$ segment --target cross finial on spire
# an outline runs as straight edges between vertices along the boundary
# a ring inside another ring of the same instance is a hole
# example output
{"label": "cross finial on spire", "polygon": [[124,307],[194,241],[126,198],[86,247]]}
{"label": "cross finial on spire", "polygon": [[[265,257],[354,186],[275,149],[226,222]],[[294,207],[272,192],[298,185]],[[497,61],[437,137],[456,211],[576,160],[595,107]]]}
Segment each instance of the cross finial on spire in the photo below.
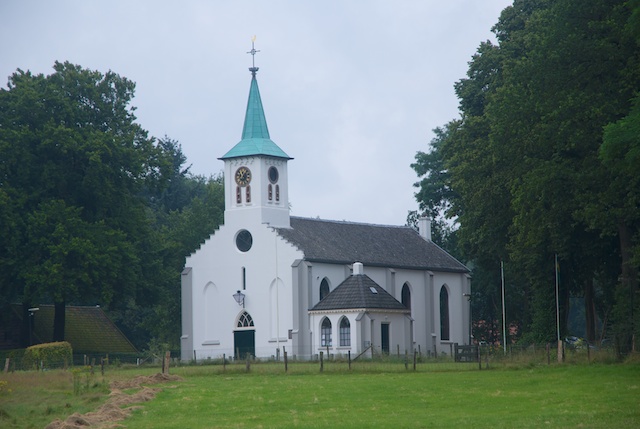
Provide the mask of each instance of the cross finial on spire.
{"label": "cross finial on spire", "polygon": [[259,52],[260,52],[260,50],[256,50],[254,46],[254,45],[256,37],[255,34],[252,38],[252,47],[251,51],[246,52],[252,55],[252,67],[248,69],[251,71],[253,77],[255,77],[256,73],[259,69],[258,67],[255,67],[255,54]]}

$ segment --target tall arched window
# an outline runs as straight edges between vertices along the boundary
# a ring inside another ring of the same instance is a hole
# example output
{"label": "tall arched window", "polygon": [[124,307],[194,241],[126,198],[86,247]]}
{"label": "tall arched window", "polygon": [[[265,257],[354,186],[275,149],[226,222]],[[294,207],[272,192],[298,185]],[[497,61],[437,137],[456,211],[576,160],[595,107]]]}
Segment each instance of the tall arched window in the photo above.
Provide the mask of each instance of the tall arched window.
{"label": "tall arched window", "polygon": [[442,286],[440,293],[440,320],[441,336],[441,340],[450,340],[449,317],[449,313],[448,292],[445,286]]}
{"label": "tall arched window", "polygon": [[321,282],[320,286],[319,297],[320,301],[326,297],[329,293],[330,291],[328,281],[325,277]]}
{"label": "tall arched window", "polygon": [[251,188],[250,186],[246,186],[246,202],[249,203],[251,202]]}
{"label": "tall arched window", "polygon": [[279,185],[276,185],[275,187],[276,197],[276,201],[280,201],[280,190]]}
{"label": "tall arched window", "polygon": [[325,347],[330,346],[328,347],[332,346],[332,340],[331,336],[332,326],[330,321],[328,318],[324,318],[321,325],[321,346]]}
{"label": "tall arched window", "polygon": [[406,283],[405,283],[402,288],[401,297],[401,301],[404,306],[410,310],[411,310],[411,292],[408,284]]}
{"label": "tall arched window", "polygon": [[343,317],[340,322],[339,329],[339,339],[341,347],[346,347],[351,346],[350,339],[350,323],[347,317]]}
{"label": "tall arched window", "polygon": [[237,204],[241,204],[241,189],[240,187],[236,187],[236,200]]}
{"label": "tall arched window", "polygon": [[269,184],[268,187],[268,200],[271,201],[272,201],[273,197],[273,188],[271,184]]}

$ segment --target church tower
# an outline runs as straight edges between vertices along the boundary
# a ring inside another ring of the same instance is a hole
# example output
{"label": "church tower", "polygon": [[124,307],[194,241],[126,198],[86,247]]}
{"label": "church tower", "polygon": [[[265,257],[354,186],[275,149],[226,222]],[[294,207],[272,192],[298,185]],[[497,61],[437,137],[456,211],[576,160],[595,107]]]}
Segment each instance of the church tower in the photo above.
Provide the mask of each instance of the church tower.
{"label": "church tower", "polygon": [[[250,70],[252,76],[241,141],[219,159],[224,160],[225,192],[225,225],[232,217],[243,222],[253,222],[258,221],[274,227],[290,227],[289,211],[287,163],[291,158],[271,140],[268,129],[256,77],[258,69],[254,63]],[[256,51],[253,44],[250,52],[254,59]]]}

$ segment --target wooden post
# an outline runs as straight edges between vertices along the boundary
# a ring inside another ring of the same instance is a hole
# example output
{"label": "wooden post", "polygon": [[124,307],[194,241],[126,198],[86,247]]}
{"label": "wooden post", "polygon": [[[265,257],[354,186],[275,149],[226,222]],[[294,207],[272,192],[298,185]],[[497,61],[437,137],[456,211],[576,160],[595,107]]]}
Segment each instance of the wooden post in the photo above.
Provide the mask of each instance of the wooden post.
{"label": "wooden post", "polygon": [[284,365],[285,367],[285,372],[288,372],[288,364],[287,353],[283,346]]}
{"label": "wooden post", "polygon": [[453,343],[449,343],[450,347],[450,356],[454,357],[453,356]]}
{"label": "wooden post", "polygon": [[399,359],[400,355],[400,351],[399,344],[397,344],[397,356]]}
{"label": "wooden post", "polygon": [[348,367],[350,371],[351,369],[351,352],[349,349],[348,354]]}
{"label": "wooden post", "polygon": [[101,374],[104,378],[104,369],[105,359],[103,358],[101,358]]}
{"label": "wooden post", "polygon": [[418,353],[421,357],[421,346],[422,345],[418,344]]}
{"label": "wooden post", "polygon": [[477,360],[479,364],[479,370],[483,369],[482,368],[481,348],[480,344],[479,343],[477,346],[476,344],[476,350]]}
{"label": "wooden post", "polygon": [[91,361],[90,372],[92,376],[94,373],[95,359],[96,358],[92,358]]}
{"label": "wooden post", "polygon": [[323,351],[320,351],[320,372],[323,372]]}
{"label": "wooden post", "polygon": [[548,365],[550,365],[550,343],[547,343],[546,345],[547,361]]}
{"label": "wooden post", "polygon": [[414,349],[413,364],[413,370],[416,371],[417,358],[418,352],[418,351]]}
{"label": "wooden post", "polygon": [[8,373],[10,364],[10,358],[6,358],[5,360],[4,373]]}
{"label": "wooden post", "polygon": [[326,346],[327,350],[327,358],[329,361],[330,357],[330,354],[329,345]]}
{"label": "wooden post", "polygon": [[223,372],[225,372],[226,368],[226,354],[223,354]]}
{"label": "wooden post", "polygon": [[169,374],[170,358],[171,353],[170,351],[166,351],[165,354],[163,361],[163,368],[162,373],[165,374]]}
{"label": "wooden post", "polygon": [[247,353],[246,358],[246,372],[250,372],[250,357],[249,353]]}
{"label": "wooden post", "polygon": [[406,348],[405,350],[405,354],[404,358],[405,370],[408,370],[408,352]]}
{"label": "wooden post", "polygon": [[196,350],[194,348],[193,353],[193,358],[194,362],[198,363],[197,362]]}
{"label": "wooden post", "polygon": [[558,340],[557,345],[557,355],[558,363],[562,363],[564,359],[564,355],[563,344],[562,340]]}

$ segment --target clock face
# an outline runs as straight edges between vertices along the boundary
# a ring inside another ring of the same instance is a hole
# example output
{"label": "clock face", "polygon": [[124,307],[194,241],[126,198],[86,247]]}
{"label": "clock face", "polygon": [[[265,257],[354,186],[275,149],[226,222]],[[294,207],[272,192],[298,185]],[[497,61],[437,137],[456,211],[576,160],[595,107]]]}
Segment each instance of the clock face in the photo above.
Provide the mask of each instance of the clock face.
{"label": "clock face", "polygon": [[238,169],[235,174],[235,179],[236,183],[240,186],[245,186],[249,184],[251,180],[251,172],[248,168],[243,166],[243,167],[238,168]]}
{"label": "clock face", "polygon": [[275,184],[278,180],[279,176],[279,172],[278,172],[277,168],[272,166],[272,167],[269,168],[268,173],[268,177],[270,182]]}

